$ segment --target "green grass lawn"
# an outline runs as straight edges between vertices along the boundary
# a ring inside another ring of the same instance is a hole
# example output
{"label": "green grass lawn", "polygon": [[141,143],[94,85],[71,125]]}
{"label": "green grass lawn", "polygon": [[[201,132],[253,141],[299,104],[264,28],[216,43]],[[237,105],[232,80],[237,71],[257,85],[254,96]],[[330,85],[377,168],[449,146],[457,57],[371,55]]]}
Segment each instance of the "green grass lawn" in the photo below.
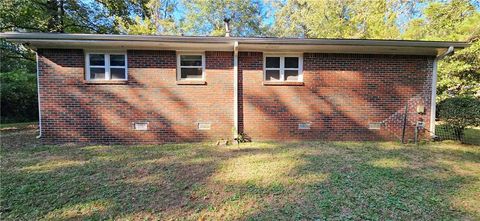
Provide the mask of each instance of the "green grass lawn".
{"label": "green grass lawn", "polygon": [[136,220],[150,219],[219,220],[299,220],[344,219],[361,220],[367,219],[384,220],[449,220],[453,219],[480,220],[480,147],[449,142],[428,144],[419,146],[404,146],[397,143],[384,142],[372,143],[350,142],[301,142],[297,143],[251,143],[224,147],[206,143],[174,144],[147,146],[41,146],[35,147],[4,144],[1,150],[1,220],[74,219],[113,219]]}
{"label": "green grass lawn", "polygon": [[478,128],[467,128],[465,129],[465,133],[464,138],[466,143],[480,145],[480,128],[476,127]]}

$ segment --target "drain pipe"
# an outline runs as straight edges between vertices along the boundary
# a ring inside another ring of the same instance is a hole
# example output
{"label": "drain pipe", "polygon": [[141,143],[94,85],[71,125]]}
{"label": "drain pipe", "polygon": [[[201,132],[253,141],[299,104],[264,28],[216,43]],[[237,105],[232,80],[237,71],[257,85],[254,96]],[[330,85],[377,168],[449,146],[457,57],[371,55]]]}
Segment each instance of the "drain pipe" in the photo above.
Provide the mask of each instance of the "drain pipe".
{"label": "drain pipe", "polygon": [[238,124],[238,104],[239,106],[238,97],[238,41],[235,41],[234,44],[234,61],[233,74],[234,82],[233,80],[234,86],[233,84],[234,88],[234,139],[238,138],[239,131],[237,130],[239,129]]}
{"label": "drain pipe", "polygon": [[36,138],[38,139],[42,137],[42,127],[41,112],[40,88],[39,71],[39,65],[38,52],[35,52],[36,60],[36,68],[37,92],[37,96],[38,112],[39,122],[39,134]]}
{"label": "drain pipe", "polygon": [[437,75],[437,66],[438,61],[442,59],[450,54],[454,51],[454,47],[450,46],[447,51],[439,55],[434,59],[433,63],[432,84],[431,104],[431,108],[430,115],[431,113],[430,120],[430,132],[434,137],[435,130],[435,126],[436,106],[436,95]]}

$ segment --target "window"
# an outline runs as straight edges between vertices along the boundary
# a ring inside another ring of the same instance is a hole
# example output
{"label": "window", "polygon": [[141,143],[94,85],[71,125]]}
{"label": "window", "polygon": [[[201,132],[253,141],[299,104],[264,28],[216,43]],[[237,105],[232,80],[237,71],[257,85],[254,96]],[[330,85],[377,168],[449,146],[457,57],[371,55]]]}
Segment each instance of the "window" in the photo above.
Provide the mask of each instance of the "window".
{"label": "window", "polygon": [[177,79],[180,80],[205,80],[205,61],[204,54],[202,53],[180,53],[177,57],[177,75],[178,75]]}
{"label": "window", "polygon": [[86,79],[91,81],[100,80],[127,80],[127,57],[125,53],[99,53],[94,52],[86,54]]}
{"label": "window", "polygon": [[290,55],[279,56],[273,55],[266,55],[264,58],[264,81],[290,81],[299,82],[303,81],[302,70],[302,57],[297,55],[298,56]]}

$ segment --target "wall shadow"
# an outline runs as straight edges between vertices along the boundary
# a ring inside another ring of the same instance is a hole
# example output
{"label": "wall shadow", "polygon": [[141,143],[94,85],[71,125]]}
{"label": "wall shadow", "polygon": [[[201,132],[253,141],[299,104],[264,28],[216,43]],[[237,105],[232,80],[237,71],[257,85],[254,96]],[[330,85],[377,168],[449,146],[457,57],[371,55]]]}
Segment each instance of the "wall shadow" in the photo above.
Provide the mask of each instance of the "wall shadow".
{"label": "wall shadow", "polygon": [[[404,106],[409,104],[406,131],[406,137],[413,140],[415,123],[420,120],[429,125],[429,109],[431,89],[428,83],[431,78],[431,58],[422,56],[376,55],[329,54],[304,54],[304,86],[263,86],[262,61],[263,57],[261,53],[245,53],[240,55],[240,62],[239,75],[243,86],[240,92],[241,110],[241,118],[242,131],[256,140],[288,139],[365,140],[400,140],[403,126]],[[300,130],[297,125],[303,123],[311,123],[311,130]],[[381,130],[372,130],[368,128],[370,123],[381,123]],[[425,114],[418,114],[416,110],[418,104],[425,106]],[[422,132],[419,137],[427,137],[428,133]]]}
{"label": "wall shadow", "polygon": [[[176,85],[176,53],[169,51],[128,51],[129,67],[129,80],[124,84],[91,84],[83,80],[84,56],[82,50],[41,50],[40,54],[41,86],[42,106],[43,140],[48,143],[78,142],[89,143],[107,143],[111,144],[120,143],[128,144],[139,143],[186,142],[219,139],[228,139],[231,135],[229,125],[233,124],[232,116],[227,112],[223,112],[224,95],[220,94],[213,96],[217,91],[224,92],[230,89],[221,85],[226,83],[216,79],[225,74],[227,64],[212,70],[210,62],[219,63],[212,56],[217,54],[207,55],[207,75],[211,76],[210,84],[215,86],[197,85]],[[133,122],[148,122],[149,131],[133,131]],[[201,131],[196,128],[198,122],[212,123],[212,129],[208,131]],[[201,103],[197,95],[207,96],[211,99]],[[226,54],[218,54],[219,59],[230,56]],[[218,102],[219,108],[211,107],[214,101]]]}

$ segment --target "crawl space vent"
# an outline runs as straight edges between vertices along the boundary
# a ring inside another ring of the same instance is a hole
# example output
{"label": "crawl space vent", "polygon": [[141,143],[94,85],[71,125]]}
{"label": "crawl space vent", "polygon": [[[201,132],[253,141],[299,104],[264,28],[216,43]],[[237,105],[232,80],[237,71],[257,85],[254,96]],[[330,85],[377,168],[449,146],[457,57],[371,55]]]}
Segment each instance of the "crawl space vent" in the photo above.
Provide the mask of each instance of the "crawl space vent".
{"label": "crawl space vent", "polygon": [[371,130],[380,130],[382,125],[382,123],[380,122],[376,122],[374,123],[369,123],[368,129],[369,128]]}
{"label": "crawl space vent", "polygon": [[134,125],[134,130],[137,130],[144,131],[148,130],[148,122],[135,122]]}
{"label": "crawl space vent", "polygon": [[298,124],[298,129],[305,130],[309,130],[311,126],[311,124],[309,123],[302,123]]}
{"label": "crawl space vent", "polygon": [[211,124],[209,123],[198,123],[197,127],[198,127],[199,130],[210,130],[211,128]]}

